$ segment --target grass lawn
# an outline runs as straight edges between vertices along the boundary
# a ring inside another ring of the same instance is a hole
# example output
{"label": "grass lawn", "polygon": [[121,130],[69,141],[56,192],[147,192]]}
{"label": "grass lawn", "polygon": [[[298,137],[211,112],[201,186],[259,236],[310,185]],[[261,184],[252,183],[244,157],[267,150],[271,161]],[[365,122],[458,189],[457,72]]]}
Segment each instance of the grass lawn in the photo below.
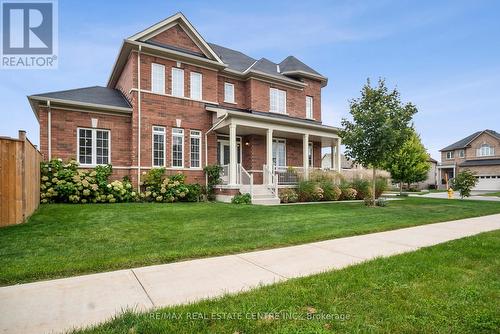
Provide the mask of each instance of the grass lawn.
{"label": "grass lawn", "polygon": [[293,280],[241,294],[184,306],[160,309],[152,313],[136,314],[129,312],[101,326],[77,333],[97,334],[112,333],[321,333],[500,333],[500,230],[419,250],[415,252],[368,262],[341,270]]}
{"label": "grass lawn", "polygon": [[388,207],[378,208],[367,208],[361,203],[342,203],[268,207],[211,203],[183,203],[169,204],[141,203],[79,205],[61,204],[43,205],[30,219],[28,223],[0,229],[0,286],[38,280],[170,262],[190,258],[195,258],[302,243],[437,222],[496,213],[500,213],[500,203],[490,202],[408,198],[400,201],[391,201]]}

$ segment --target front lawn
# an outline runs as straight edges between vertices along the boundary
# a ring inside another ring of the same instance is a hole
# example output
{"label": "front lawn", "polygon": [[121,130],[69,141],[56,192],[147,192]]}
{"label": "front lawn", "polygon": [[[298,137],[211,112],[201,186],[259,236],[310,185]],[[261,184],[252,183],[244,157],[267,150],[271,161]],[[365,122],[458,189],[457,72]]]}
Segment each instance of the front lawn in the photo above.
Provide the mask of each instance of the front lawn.
{"label": "front lawn", "polygon": [[368,262],[341,270],[289,281],[241,294],[189,305],[162,309],[149,313],[139,314],[127,313],[107,323],[89,330],[74,332],[83,334],[140,333],[367,333],[500,333],[500,230],[419,250],[415,252]]}
{"label": "front lawn", "polygon": [[185,203],[165,204],[143,203],[105,204],[82,205],[58,204],[43,205],[25,224],[0,229],[0,286],[24,282],[177,261],[182,259],[195,258],[303,243],[469,217],[500,213],[500,203],[488,202],[411,198],[391,202],[388,207],[368,208],[361,203],[347,203],[317,204],[267,207],[216,203]]}

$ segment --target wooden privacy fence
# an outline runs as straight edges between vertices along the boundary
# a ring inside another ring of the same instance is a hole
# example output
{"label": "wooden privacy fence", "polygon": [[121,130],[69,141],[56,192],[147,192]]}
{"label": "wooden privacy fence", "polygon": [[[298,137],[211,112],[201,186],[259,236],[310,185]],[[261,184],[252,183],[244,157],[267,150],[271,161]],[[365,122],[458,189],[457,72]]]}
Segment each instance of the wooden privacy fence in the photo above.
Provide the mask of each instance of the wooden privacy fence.
{"label": "wooden privacy fence", "polygon": [[42,158],[40,153],[37,149],[26,137],[25,131],[19,131],[19,139],[12,138],[0,137],[0,227],[9,225],[22,223],[38,208],[40,195],[40,163]]}

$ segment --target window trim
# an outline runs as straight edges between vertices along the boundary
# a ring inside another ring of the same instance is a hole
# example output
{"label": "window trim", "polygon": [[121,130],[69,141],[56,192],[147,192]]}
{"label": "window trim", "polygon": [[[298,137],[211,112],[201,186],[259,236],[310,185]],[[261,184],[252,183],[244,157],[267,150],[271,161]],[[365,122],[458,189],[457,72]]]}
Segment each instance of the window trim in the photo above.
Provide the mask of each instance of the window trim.
{"label": "window trim", "polygon": [[[269,112],[281,114],[287,114],[287,91],[285,90],[280,89],[272,87],[270,87],[269,90]],[[271,98],[273,90],[274,91],[276,91],[276,110],[273,110],[272,107]],[[282,113],[279,109],[280,102],[279,104],[280,97],[280,93],[284,93],[284,102],[283,104],[284,108]]]}
{"label": "window trim", "polygon": [[[310,119],[314,119],[314,106],[313,108],[314,98],[311,96],[306,96],[306,118]],[[310,100],[310,116],[308,113],[308,100]]]}
{"label": "window trim", "polygon": [[466,150],[462,149],[458,151],[458,157],[461,158],[465,158],[465,151]]}
{"label": "window trim", "polygon": [[[189,140],[190,148],[190,168],[197,169],[201,169],[202,163],[202,158],[201,160],[202,154],[202,131],[198,130],[190,130],[190,142]],[[192,148],[192,144],[191,139],[195,138],[199,139],[199,145],[198,158],[199,166],[193,166],[193,162],[192,155],[193,153]],[[199,133],[197,134],[192,134],[194,133]]]}
{"label": "window trim", "polygon": [[[151,63],[151,90],[154,94],[155,93],[165,94],[166,90],[165,83],[165,65],[156,63]],[[154,69],[155,67],[159,67],[162,69],[161,73],[162,71],[163,86],[161,91],[155,91],[153,85],[154,81],[155,83],[154,76]]]}
{"label": "window trim", "polygon": [[[173,67],[172,66],[171,77],[171,95],[174,97],[179,97],[183,98],[185,97],[184,80],[184,69]],[[181,94],[179,95],[174,94],[174,72],[181,73],[183,74],[180,76],[182,84],[181,85]]]}
{"label": "window trim", "polygon": [[[202,73],[193,71],[191,72],[190,73],[190,98],[194,100],[203,100],[203,77]],[[199,84],[200,82],[199,89],[199,97],[197,98],[193,97],[193,86],[192,84],[193,80],[193,76],[199,76],[200,79]]]}
{"label": "window trim", "polygon": [[[476,156],[479,157],[490,157],[495,156],[495,151],[494,146],[491,145],[487,143],[483,143],[476,151]],[[489,154],[483,154],[483,148],[487,148]]]}
{"label": "window trim", "polygon": [[[112,145],[111,140],[111,130],[107,129],[95,128],[81,127],[77,127],[77,134],[76,138],[77,144],[77,159],[76,159],[80,166],[87,167],[95,167],[95,166],[111,164],[111,149]],[[92,132],[91,151],[92,156],[91,158],[92,162],[89,164],[80,163],[80,130],[89,130]],[[97,164],[97,131],[103,131],[108,133],[108,160],[107,164]]]}
{"label": "window trim", "polygon": [[446,154],[446,160],[453,160],[454,158],[454,151],[447,151]]}
{"label": "window trim", "polygon": [[[185,152],[185,146],[184,139],[185,133],[184,128],[172,128],[172,132],[171,151],[171,167],[174,168],[184,168]],[[181,162],[182,162],[181,166],[174,166],[174,137],[180,137],[182,138],[182,142],[181,149],[182,157]],[[177,134],[173,131],[176,130],[181,130],[182,132],[182,136],[181,134]]]}
{"label": "window trim", "polygon": [[[166,160],[167,162],[166,155],[166,135],[167,135],[165,126],[153,125],[152,128],[152,138],[151,136],[152,142],[152,148],[151,146],[152,152],[152,158],[151,163],[152,167],[156,168],[159,167],[166,167]],[[155,165],[154,160],[154,150],[155,152],[154,145],[154,135],[157,134],[163,134],[163,165]],[[157,128],[162,128],[163,132],[154,129]]]}
{"label": "window trim", "polygon": [[[233,83],[225,82],[224,83],[224,101],[225,103],[229,103],[236,104],[235,95],[235,86]],[[232,88],[232,100],[228,100],[228,97],[226,93],[226,86]]]}

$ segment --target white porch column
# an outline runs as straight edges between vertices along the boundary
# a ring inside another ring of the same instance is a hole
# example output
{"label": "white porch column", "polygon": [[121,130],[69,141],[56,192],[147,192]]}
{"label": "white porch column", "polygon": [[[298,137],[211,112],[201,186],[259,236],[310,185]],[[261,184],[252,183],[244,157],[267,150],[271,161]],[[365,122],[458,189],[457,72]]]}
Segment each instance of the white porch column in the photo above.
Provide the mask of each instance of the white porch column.
{"label": "white porch column", "polygon": [[230,148],[229,171],[229,185],[236,185],[237,183],[237,154],[236,131],[236,124],[232,123],[229,126],[229,144]]}
{"label": "white porch column", "polygon": [[330,170],[336,170],[336,145],[334,145],[334,140],[332,139],[330,146],[331,151],[330,158]]}
{"label": "white porch column", "polygon": [[337,139],[336,154],[336,171],[340,173],[341,171],[341,155],[340,151],[341,145],[341,138],[339,138]]}
{"label": "white porch column", "polygon": [[[273,129],[267,129],[266,138],[266,165],[269,171],[272,172],[273,164],[272,148],[273,138]],[[264,172],[264,182],[266,182],[270,184],[272,180],[268,178],[267,179],[268,174]]]}
{"label": "white porch column", "polygon": [[307,134],[303,134],[303,161],[304,175],[304,179],[307,180],[308,180],[309,174],[309,157],[308,153],[309,141],[309,135]]}

